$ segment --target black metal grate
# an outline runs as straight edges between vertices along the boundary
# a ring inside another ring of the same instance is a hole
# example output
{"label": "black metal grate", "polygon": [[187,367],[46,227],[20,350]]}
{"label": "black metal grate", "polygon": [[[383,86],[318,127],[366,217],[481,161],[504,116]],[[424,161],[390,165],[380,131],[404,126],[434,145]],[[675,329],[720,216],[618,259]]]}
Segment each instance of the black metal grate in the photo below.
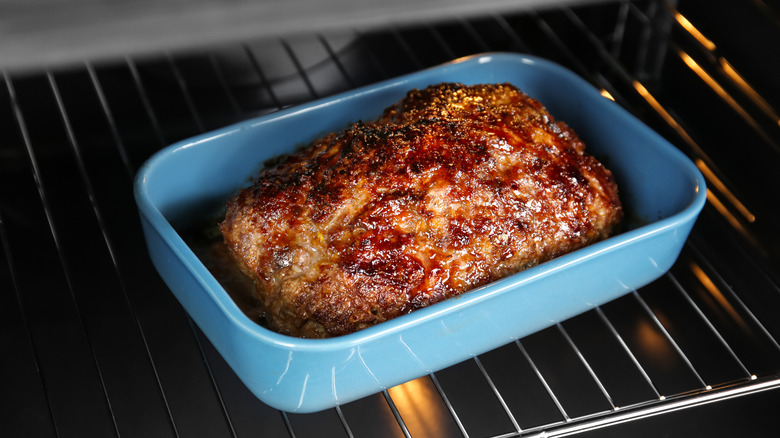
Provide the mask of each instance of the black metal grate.
{"label": "black metal grate", "polygon": [[[665,2],[635,1],[521,12],[393,28],[343,31],[249,42],[203,52],[88,63],[51,71],[5,73],[0,88],[0,334],[3,352],[0,373],[4,378],[0,430],[5,436],[499,436],[567,434],[780,387],[780,313],[778,213],[771,200],[780,198],[780,185],[773,173],[780,165],[780,118],[776,115],[778,60],[757,60],[732,33],[778,43],[777,23],[762,2],[725,6],[714,12],[682,0],[678,10]],[[247,391],[164,286],[148,260],[132,197],[132,175],[151,154],[169,143],[237,121],[471,54],[488,51],[518,51],[543,56],[573,69],[689,154],[708,179],[708,202],[674,269],[654,283],[606,305],[468,361],[352,403],[316,414],[289,414],[264,406]],[[725,16],[734,28],[721,29]]]}

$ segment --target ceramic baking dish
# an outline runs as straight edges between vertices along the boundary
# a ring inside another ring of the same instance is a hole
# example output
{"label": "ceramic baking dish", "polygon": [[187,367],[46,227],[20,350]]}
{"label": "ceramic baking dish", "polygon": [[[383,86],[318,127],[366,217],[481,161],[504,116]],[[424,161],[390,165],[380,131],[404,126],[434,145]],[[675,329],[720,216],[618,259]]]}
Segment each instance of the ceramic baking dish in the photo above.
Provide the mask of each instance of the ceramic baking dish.
{"label": "ceramic baking dish", "polygon": [[[682,153],[575,74],[551,62],[525,55],[491,53],[477,55],[233,125],[170,146],[157,153],[139,170],[135,185],[135,195],[150,256],[157,270],[179,301],[248,388],[266,404],[289,412],[312,412],[342,404],[444,368],[505,344],[614,299],[656,279],[672,267],[707,196],[704,181],[697,168]],[[605,162],[615,175],[628,216],[626,231],[618,235],[457,297],[350,335],[327,339],[302,339],[274,333],[249,319],[186,243],[179,231],[222,207],[228,197],[247,184],[265,160],[293,150],[326,132],[343,129],[351,122],[371,119],[410,90],[445,81],[472,83],[510,82],[542,102],[556,118],[570,124],[585,142],[589,151]]]}

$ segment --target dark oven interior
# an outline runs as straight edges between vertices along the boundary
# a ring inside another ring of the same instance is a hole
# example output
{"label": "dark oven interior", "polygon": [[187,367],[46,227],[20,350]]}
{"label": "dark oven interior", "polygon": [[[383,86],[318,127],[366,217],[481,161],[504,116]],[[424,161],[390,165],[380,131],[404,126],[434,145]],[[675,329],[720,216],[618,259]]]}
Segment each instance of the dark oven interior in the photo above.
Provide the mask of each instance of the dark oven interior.
{"label": "dark oven interior", "polygon": [[[0,315],[2,398],[0,433],[4,436],[209,436],[431,436],[684,435],[765,432],[777,426],[772,412],[780,401],[780,236],[777,232],[780,164],[779,9],[767,0],[715,3],[681,0],[676,3],[636,0],[474,12],[454,17],[359,27],[338,27],[189,48],[62,63],[52,67],[4,68],[0,93]],[[231,123],[469,55],[489,51],[521,52],[548,58],[574,71],[642,120],[690,157],[708,180],[707,203],[675,266],[658,280],[615,301],[467,361],[354,402],[314,414],[284,413],[264,405],[251,395],[159,279],[147,255],[132,194],[132,178],[147,157],[168,144]]]}

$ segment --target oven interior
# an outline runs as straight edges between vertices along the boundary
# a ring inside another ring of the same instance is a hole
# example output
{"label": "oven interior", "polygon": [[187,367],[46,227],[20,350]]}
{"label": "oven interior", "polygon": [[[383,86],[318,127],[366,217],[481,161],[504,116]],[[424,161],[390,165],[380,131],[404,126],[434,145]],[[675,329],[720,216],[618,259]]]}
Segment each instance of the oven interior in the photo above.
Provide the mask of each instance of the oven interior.
{"label": "oven interior", "polygon": [[[764,431],[776,423],[770,409],[780,401],[780,236],[777,231],[780,157],[779,74],[780,7],[766,0],[756,0],[715,6],[706,2],[637,0],[489,9],[425,20],[327,28],[245,38],[172,50],[162,49],[24,68],[0,64],[0,307],[3,389],[0,431],[4,436],[482,436],[643,435]],[[242,120],[477,53],[498,51],[526,53],[550,59],[574,71],[651,127],[690,157],[707,179],[707,203],[675,266],[658,280],[619,299],[467,361],[354,402],[313,414],[285,413],[264,405],[249,393],[160,280],[147,255],[132,194],[132,179],[147,158],[168,144]]]}

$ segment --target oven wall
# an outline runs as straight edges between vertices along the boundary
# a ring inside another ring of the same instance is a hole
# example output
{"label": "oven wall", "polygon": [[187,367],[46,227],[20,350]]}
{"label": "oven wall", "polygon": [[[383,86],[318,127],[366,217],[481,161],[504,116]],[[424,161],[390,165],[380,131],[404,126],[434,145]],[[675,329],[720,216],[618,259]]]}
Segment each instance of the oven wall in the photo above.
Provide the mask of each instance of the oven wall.
{"label": "oven wall", "polygon": [[19,70],[106,58],[146,54],[162,50],[198,49],[220,43],[267,36],[280,37],[302,32],[321,31],[343,28],[360,28],[439,21],[478,14],[495,13],[595,2],[600,0],[490,0],[477,2],[465,0],[399,0],[395,1],[315,0],[126,0],[120,1],[86,0],[51,1],[43,0],[2,0],[0,6],[0,68]]}

